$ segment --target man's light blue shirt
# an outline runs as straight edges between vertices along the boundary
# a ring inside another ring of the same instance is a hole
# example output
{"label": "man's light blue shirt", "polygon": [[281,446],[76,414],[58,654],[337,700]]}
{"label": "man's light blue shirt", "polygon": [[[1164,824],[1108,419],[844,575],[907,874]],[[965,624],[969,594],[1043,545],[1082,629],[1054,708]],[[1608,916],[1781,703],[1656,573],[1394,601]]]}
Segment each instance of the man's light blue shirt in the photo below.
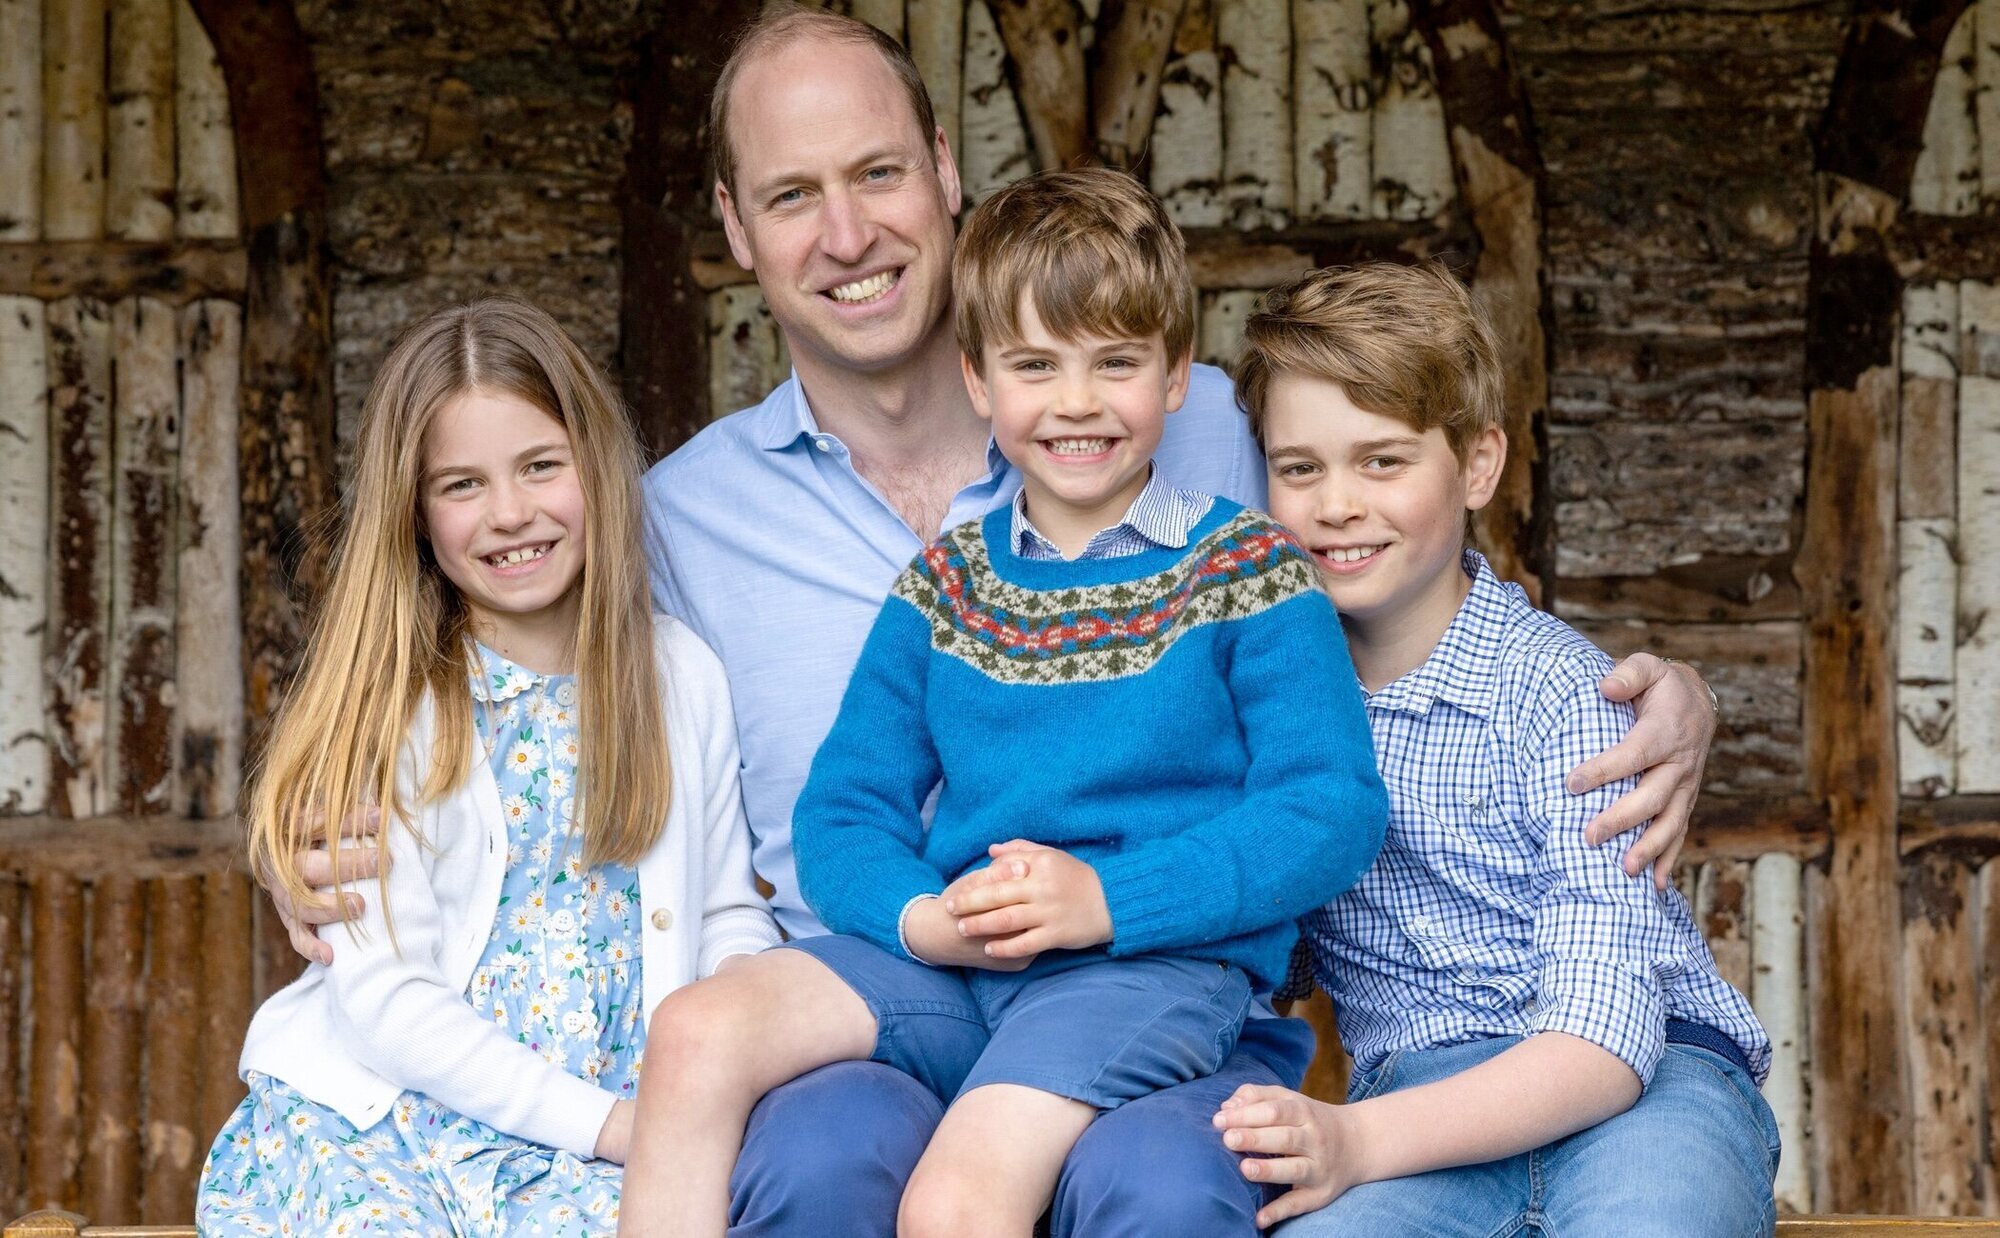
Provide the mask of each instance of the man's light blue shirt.
{"label": "man's light blue shirt", "polygon": [[[878,490],[855,471],[846,444],[820,428],[796,374],[759,404],[713,423],[649,471],[644,481],[655,604],[689,624],[721,657],[730,683],[741,743],[743,801],[753,836],[755,869],[776,889],[772,901],[780,925],[794,938],[825,932],[799,895],[791,844],[791,814],[815,752],[831,725],[860,648],[897,574],[931,539],[1013,500],[1020,475],[989,442],[986,473],[958,492],[938,529],[912,531]],[[1172,483],[1262,509],[1266,496],[1264,466],[1225,373],[1195,364],[1183,408],[1168,417],[1155,463]]]}

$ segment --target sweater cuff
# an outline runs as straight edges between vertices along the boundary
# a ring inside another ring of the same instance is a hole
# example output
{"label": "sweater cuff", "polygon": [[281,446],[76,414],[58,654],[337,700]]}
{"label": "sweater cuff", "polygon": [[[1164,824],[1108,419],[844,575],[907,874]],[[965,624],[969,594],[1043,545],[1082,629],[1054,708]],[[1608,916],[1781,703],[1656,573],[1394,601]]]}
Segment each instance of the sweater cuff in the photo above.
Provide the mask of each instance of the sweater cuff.
{"label": "sweater cuff", "polygon": [[1202,896],[1190,890],[1186,869],[1173,858],[1169,848],[1157,844],[1105,857],[1094,863],[1114,930],[1108,953],[1119,956],[1147,953],[1172,943],[1223,937],[1205,908]]}
{"label": "sweater cuff", "polygon": [[539,1099],[537,1130],[520,1132],[525,1139],[587,1158],[594,1156],[598,1138],[617,1098],[610,1092],[573,1076],[565,1076],[567,1081]]}
{"label": "sweater cuff", "polygon": [[755,954],[780,943],[783,938],[769,916],[761,910],[742,908],[720,912],[705,919],[698,963],[697,978],[705,978],[713,974],[726,959],[735,955]]}

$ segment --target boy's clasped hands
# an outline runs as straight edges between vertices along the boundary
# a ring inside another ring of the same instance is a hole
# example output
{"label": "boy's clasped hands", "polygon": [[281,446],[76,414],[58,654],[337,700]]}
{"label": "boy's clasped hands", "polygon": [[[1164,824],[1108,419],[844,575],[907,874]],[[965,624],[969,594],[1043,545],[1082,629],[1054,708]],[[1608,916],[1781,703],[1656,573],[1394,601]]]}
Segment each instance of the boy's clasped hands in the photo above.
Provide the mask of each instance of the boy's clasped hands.
{"label": "boy's clasped hands", "polygon": [[964,873],[938,896],[913,906],[904,926],[911,952],[928,963],[1018,972],[1048,949],[1085,949],[1112,940],[1111,917],[1097,872],[1087,863],[1063,851],[1018,838],[989,847],[990,865]]}

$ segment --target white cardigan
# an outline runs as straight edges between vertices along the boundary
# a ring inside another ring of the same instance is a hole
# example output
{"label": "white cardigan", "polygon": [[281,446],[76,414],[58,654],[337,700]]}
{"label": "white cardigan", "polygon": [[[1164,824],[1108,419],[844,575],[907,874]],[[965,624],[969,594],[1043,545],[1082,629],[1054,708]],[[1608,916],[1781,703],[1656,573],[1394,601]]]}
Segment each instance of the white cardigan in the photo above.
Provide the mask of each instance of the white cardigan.
{"label": "white cardigan", "polygon": [[[460,789],[414,814],[418,831],[390,823],[388,879],[356,883],[367,904],[354,935],[329,926],[334,963],[309,965],[302,977],[264,1002],[250,1025],[239,1068],[275,1077],[364,1130],[380,1119],[404,1090],[418,1092],[491,1127],[544,1146],[589,1156],[616,1097],[554,1064],[472,1009],[464,996],[498,910],[508,846],[496,782],[476,743],[474,767]],[[655,653],[662,675],[674,788],[668,821],[659,842],[637,865],[641,893],[643,985],[647,1013],[670,991],[710,974],[727,956],[760,951],[781,939],[751,876],[751,845],[740,802],[737,734],[722,665],[703,642],[679,622],[662,616],[655,621]],[[428,760],[436,718],[428,698],[412,723],[398,775],[411,802]],[[400,952],[391,946],[383,913],[385,884]]]}

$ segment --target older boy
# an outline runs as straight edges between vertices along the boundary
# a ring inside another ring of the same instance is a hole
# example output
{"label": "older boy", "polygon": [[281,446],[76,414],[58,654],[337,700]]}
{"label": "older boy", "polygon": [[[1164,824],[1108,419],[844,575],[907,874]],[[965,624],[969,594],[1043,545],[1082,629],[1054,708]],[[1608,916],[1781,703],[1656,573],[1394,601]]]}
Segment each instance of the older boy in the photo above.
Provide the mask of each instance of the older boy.
{"label": "older boy", "polygon": [[[1594,690],[1610,660],[1564,623],[1535,609],[1464,544],[1466,515],[1491,499],[1505,454],[1496,348],[1463,288],[1441,268],[1381,265],[1315,272],[1271,293],[1248,326],[1238,391],[1269,459],[1272,511],[1306,543],[1343,618],[1391,804],[1390,833],[1376,865],[1352,890],[1306,919],[1306,938],[1357,1069],[1347,1106],[1326,1105],[1278,1088],[1243,1087],[1215,1117],[1251,1180],[1293,1186],[1258,1215],[1290,1238],[1330,1235],[1663,1234],[1738,1235],[1770,1231],[1778,1133],[1756,1086],[1768,1068],[1770,1045],[1746,1000],[1721,979],[1682,899],[1620,871],[1624,840],[1603,851],[1583,846],[1577,825],[1623,787],[1569,797],[1562,777],[1575,760],[1629,730],[1631,711]],[[1672,1173],[1635,1173],[1671,1148]]]}
{"label": "older boy", "polygon": [[1260,513],[1171,485],[1152,461],[1165,418],[1184,398],[1194,326],[1182,236],[1155,199],[1123,172],[1088,170],[1033,176],[998,193],[969,218],[954,260],[958,335],[971,399],[1024,481],[1013,504],[949,532],[906,567],[879,614],[793,816],[804,896],[834,934],[791,943],[662,1005],[653,1022],[632,1181],[699,1212],[681,1232],[719,1234],[729,1166],[748,1111],[766,1089],[829,1061],[863,1056],[901,1067],[952,1102],[902,1199],[902,1234],[1026,1236],[1050,1200],[1066,1155],[1098,1112],[1215,1071],[1232,1051],[1250,1005],[1282,976],[1298,915],[1349,885],[1374,858],[1385,808],[1337,621],[1299,544]]}

